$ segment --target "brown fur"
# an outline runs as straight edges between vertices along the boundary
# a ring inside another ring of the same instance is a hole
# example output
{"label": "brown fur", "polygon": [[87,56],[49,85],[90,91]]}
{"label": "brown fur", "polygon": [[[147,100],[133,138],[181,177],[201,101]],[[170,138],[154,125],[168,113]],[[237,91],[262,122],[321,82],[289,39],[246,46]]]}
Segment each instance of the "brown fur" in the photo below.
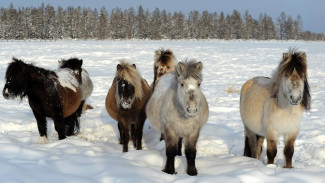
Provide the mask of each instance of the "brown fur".
{"label": "brown fur", "polygon": [[175,71],[176,59],[172,51],[168,49],[166,50],[165,51],[162,47],[161,49],[155,51],[154,62],[154,79],[152,85],[152,87],[153,89],[157,79],[158,80],[161,76],[162,76],[168,72]]}
{"label": "brown fur", "polygon": [[[108,92],[106,99],[106,109],[109,115],[114,119],[118,121],[118,125],[120,133],[120,144],[123,144],[123,152],[127,152],[128,148],[129,134],[133,140],[134,145],[138,150],[142,149],[141,141],[142,139],[142,131],[144,123],[146,119],[145,108],[151,94],[150,86],[148,84],[146,80],[142,78],[135,68],[131,65],[125,62],[121,62],[120,66],[122,66],[119,70],[118,68],[116,75]],[[126,80],[130,83],[134,83],[135,91],[135,99],[130,109],[121,108],[117,101],[116,94],[119,76]]]}

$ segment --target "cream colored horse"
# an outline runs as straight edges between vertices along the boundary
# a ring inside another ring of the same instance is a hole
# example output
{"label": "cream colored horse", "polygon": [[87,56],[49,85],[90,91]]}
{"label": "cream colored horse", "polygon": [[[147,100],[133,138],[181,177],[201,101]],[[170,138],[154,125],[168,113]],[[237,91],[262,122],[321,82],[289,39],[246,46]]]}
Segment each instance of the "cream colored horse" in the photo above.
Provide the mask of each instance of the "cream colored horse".
{"label": "cream colored horse", "polygon": [[306,54],[302,52],[298,52],[294,49],[290,49],[288,53],[284,53],[282,60],[274,73],[272,78],[262,77],[256,77],[249,80],[242,86],[240,100],[240,112],[245,129],[245,142],[244,155],[247,156],[259,159],[262,151],[262,147],[265,136],[267,140],[267,152],[268,164],[273,164],[277,151],[277,138],[283,134],[285,143],[284,152],[286,163],[285,168],[292,168],[292,158],[294,151],[294,143],[299,132],[300,128],[300,123],[304,110],[310,110],[310,98],[309,87],[307,79],[307,67]]}

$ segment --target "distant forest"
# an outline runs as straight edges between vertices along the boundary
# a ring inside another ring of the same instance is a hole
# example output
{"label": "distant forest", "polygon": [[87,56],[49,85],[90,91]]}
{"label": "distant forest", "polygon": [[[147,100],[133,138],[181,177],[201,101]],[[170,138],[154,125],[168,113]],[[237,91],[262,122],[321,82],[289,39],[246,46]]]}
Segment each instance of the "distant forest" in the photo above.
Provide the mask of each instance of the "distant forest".
{"label": "distant forest", "polygon": [[137,9],[131,8],[124,10],[116,8],[109,12],[103,6],[99,11],[95,9],[77,7],[55,8],[50,5],[45,6],[43,3],[40,7],[31,7],[15,8],[12,4],[7,8],[2,7],[0,10],[0,40],[14,40],[37,39],[45,40],[76,39],[86,40],[89,39],[99,40],[114,39],[150,39],[154,40],[169,39],[222,39],[229,40],[234,39],[279,40],[325,40],[325,33],[315,33],[308,31],[303,31],[303,24],[302,17],[299,15],[295,18],[288,16],[283,12],[274,20],[266,14],[260,14],[258,18],[253,18],[247,10],[242,16],[239,11],[235,10],[230,14],[226,14],[222,12],[192,11],[186,15],[181,12],[170,13],[165,10],[161,10],[157,7],[154,11],[144,10],[141,5]]}

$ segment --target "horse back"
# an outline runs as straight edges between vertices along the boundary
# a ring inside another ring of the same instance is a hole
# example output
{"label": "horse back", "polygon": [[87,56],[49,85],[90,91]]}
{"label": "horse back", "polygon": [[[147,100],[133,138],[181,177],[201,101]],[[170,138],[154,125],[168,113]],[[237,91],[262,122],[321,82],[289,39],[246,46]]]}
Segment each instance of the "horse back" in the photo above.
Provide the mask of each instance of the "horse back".
{"label": "horse back", "polygon": [[263,118],[264,105],[269,101],[270,101],[271,97],[269,90],[270,80],[270,78],[264,77],[256,77],[247,81],[246,81],[242,87],[240,97],[240,112],[244,125],[254,132],[260,135],[264,135],[263,124],[262,122]]}

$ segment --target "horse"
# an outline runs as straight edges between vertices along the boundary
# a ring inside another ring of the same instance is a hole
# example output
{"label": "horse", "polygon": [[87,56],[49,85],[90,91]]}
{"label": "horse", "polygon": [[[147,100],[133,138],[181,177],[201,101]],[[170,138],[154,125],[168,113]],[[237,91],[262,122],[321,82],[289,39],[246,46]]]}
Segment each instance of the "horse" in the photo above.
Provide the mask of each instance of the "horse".
{"label": "horse", "polygon": [[73,70],[66,68],[53,71],[38,67],[32,64],[28,64],[19,59],[13,58],[12,62],[8,65],[5,76],[6,82],[2,92],[5,99],[11,99],[20,98],[20,100],[27,96],[29,104],[36,119],[40,136],[40,143],[48,143],[47,136],[47,124],[46,117],[49,117],[53,119],[56,131],[57,131],[59,140],[65,139],[68,136],[76,134],[75,130],[79,131],[79,125],[75,124],[76,120],[75,112],[80,104],[82,92],[81,91],[81,70],[82,60],[74,60],[68,61],[74,68]]}
{"label": "horse", "polygon": [[[92,109],[94,108],[90,105],[87,105],[86,100],[92,93],[93,91],[93,84],[88,72],[83,68],[82,67],[81,75],[82,79],[82,83],[81,87],[82,95],[81,103],[79,107],[77,112],[77,116],[80,117],[83,112],[88,109]],[[68,60],[62,60],[58,61],[59,65],[59,68],[68,68],[73,69],[73,65],[71,64],[71,60],[83,61],[77,58],[72,58]]]}
{"label": "horse", "polygon": [[175,169],[174,165],[175,157],[180,150],[181,145],[178,140],[181,136],[185,141],[185,154],[187,161],[187,174],[192,176],[197,175],[197,170],[195,166],[196,150],[196,146],[201,127],[206,123],[209,115],[209,109],[208,104],[204,95],[200,89],[200,85],[202,81],[202,72],[203,64],[194,60],[186,60],[183,62],[179,62],[176,67],[176,71],[167,73],[158,80],[154,91],[146,107],[146,112],[148,119],[154,127],[165,135],[166,156],[167,156],[165,167],[162,171],[169,174],[175,174]]}
{"label": "horse", "polygon": [[168,49],[166,50],[165,51],[162,47],[161,49],[155,51],[154,62],[154,77],[152,85],[151,84],[152,89],[154,89],[156,81],[162,76],[168,72],[171,72],[175,70],[176,60],[176,59],[172,51]]}
{"label": "horse", "polygon": [[114,119],[118,122],[118,127],[120,135],[120,141],[119,143],[123,145],[123,152],[128,152],[128,144],[130,137],[132,138],[134,147],[138,150],[142,150],[142,140],[143,128],[146,118],[145,107],[149,98],[151,95],[151,89],[146,80],[142,78],[136,68],[135,64],[130,64],[122,60],[117,66],[116,74],[114,78],[111,86],[108,92],[105,103],[108,114]]}
{"label": "horse", "polygon": [[292,159],[294,152],[294,144],[300,129],[300,122],[304,111],[310,110],[310,91],[307,76],[307,66],[306,53],[298,51],[290,48],[288,52],[284,54],[277,68],[273,73],[272,78],[264,77],[255,77],[245,82],[242,87],[240,97],[240,112],[245,130],[245,139],[244,156],[260,159],[263,144],[265,137],[267,142],[267,164],[273,164],[277,151],[277,140],[279,136],[283,135],[285,144],[284,150],[285,160],[285,168],[292,168]]}
{"label": "horse", "polygon": [[[176,60],[176,59],[173,52],[172,51],[168,49],[166,50],[162,48],[155,51],[154,62],[154,77],[153,81],[151,85],[152,91],[152,93],[155,87],[155,84],[159,78],[168,72],[172,72],[175,70]],[[165,135],[161,134],[160,141],[164,140],[164,136]],[[182,141],[181,139],[178,141]]]}

